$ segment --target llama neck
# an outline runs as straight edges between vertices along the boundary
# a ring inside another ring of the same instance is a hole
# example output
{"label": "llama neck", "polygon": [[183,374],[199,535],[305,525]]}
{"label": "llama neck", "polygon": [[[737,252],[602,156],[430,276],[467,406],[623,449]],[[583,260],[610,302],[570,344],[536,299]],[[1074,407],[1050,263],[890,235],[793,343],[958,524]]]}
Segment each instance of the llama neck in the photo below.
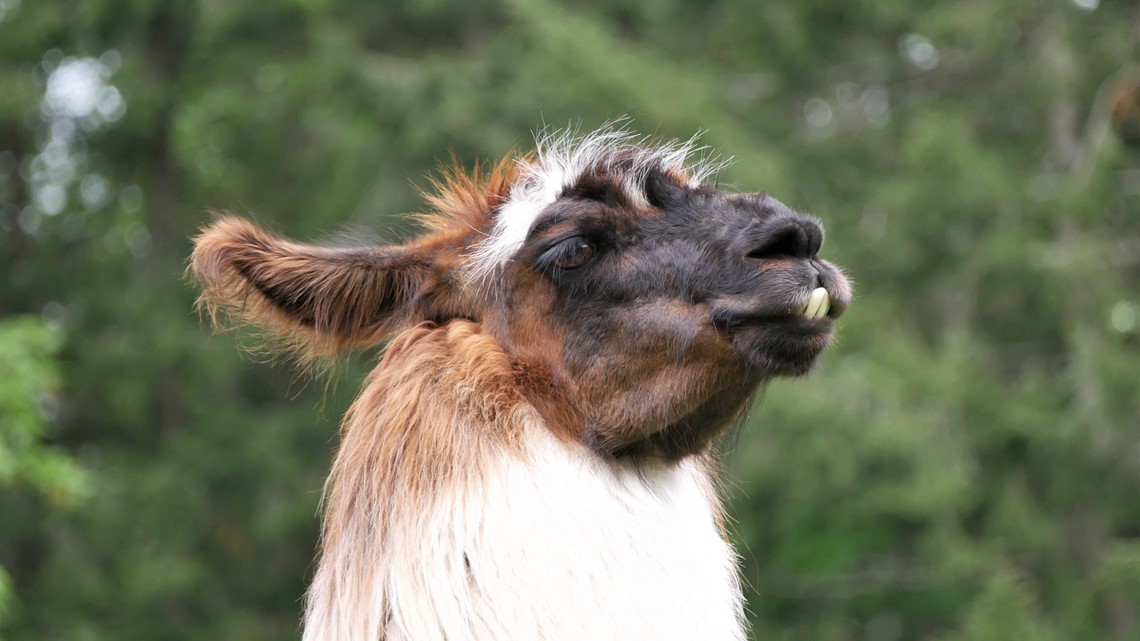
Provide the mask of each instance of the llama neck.
{"label": "llama neck", "polygon": [[[736,572],[736,558],[717,527],[720,509],[708,470],[696,456],[675,463],[606,461],[582,446],[555,437],[500,376],[510,371],[472,324],[465,332],[451,326],[423,331],[412,340],[396,340],[346,420],[341,449],[328,486],[321,560],[307,599],[305,641],[389,641],[449,639],[742,639],[741,598]],[[491,350],[476,359],[463,356],[474,349]]]}
{"label": "llama neck", "polygon": [[[741,596],[736,573],[736,557],[717,527],[719,506],[704,466],[693,457],[677,464],[619,464],[601,459],[583,446],[566,444],[535,424],[524,437],[524,457],[505,456],[481,485],[478,497],[482,503],[473,520],[466,555],[478,639],[742,639]],[[415,632],[406,638],[427,638]]]}

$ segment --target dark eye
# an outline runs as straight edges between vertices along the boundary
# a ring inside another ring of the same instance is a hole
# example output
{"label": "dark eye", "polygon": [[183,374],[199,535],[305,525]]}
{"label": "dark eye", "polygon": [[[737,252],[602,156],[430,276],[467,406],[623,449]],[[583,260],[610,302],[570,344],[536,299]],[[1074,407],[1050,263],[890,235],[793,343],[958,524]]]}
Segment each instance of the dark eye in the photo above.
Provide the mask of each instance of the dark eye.
{"label": "dark eye", "polygon": [[596,253],[596,246],[584,237],[578,236],[561,241],[550,250],[551,264],[562,270],[571,270],[579,268],[590,262]]}

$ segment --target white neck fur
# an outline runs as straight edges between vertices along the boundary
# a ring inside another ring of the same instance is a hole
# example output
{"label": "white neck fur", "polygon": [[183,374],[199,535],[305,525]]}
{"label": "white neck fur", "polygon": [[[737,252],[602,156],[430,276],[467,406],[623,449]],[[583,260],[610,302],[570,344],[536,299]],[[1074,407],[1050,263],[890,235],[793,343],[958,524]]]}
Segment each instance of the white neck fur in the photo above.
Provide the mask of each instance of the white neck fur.
{"label": "white neck fur", "polygon": [[[476,476],[454,484],[428,505],[417,506],[416,529],[389,524],[383,567],[376,569],[371,589],[346,603],[329,603],[333,591],[345,595],[344,587],[330,591],[329,578],[353,573],[326,567],[362,562],[345,556],[346,550],[326,549],[310,592],[304,641],[616,640],[740,640],[745,638],[735,554],[717,527],[720,509],[710,477],[700,462],[691,458],[675,464],[654,463],[626,464],[603,460],[584,447],[563,442],[549,433],[532,413],[526,411],[521,451],[503,451]],[[385,514],[360,515],[378,520]]]}

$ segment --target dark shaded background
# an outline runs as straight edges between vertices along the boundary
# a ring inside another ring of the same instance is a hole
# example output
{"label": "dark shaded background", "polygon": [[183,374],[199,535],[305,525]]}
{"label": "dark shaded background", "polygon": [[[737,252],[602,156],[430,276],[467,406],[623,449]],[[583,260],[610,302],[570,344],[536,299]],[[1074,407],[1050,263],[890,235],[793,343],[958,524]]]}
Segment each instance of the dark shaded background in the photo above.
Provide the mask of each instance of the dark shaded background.
{"label": "dark shaded background", "polygon": [[550,0],[376,2],[360,0],[0,0],[0,637],[6,640],[294,639],[317,532],[316,508],[341,413],[374,355],[353,357],[328,386],[241,355],[232,336],[211,337],[192,312],[193,290],[181,279],[191,236],[214,207],[252,214],[295,237],[313,239],[351,227],[397,238],[410,229],[396,214],[417,209],[428,172],[452,151],[467,164],[531,145],[531,131],[543,123],[592,127],[624,113],[642,133],[685,138],[702,129],[705,143],[736,159],[720,183],[770,193],[827,221],[827,256],[848,267],[858,291],[836,346],[807,380],[776,382],[752,414],[731,464],[733,531],[743,553],[755,637],[766,640],[1140,639],[1140,6],[1127,2],[1067,1],[765,0],[557,2]]}

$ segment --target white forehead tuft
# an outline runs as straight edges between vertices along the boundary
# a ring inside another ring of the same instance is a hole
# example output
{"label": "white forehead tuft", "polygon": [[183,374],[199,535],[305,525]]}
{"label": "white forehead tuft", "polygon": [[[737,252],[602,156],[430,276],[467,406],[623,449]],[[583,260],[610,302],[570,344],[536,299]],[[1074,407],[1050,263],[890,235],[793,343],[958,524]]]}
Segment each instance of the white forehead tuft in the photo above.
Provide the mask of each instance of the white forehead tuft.
{"label": "white forehead tuft", "polygon": [[653,169],[688,175],[691,187],[699,186],[727,165],[728,161],[709,153],[707,147],[697,145],[699,134],[686,141],[655,142],[636,135],[621,127],[619,121],[608,123],[590,133],[581,136],[576,129],[541,131],[536,135],[536,152],[534,160],[518,160],[521,170],[504,203],[499,206],[490,235],[476,246],[470,256],[469,266],[471,277],[480,281],[489,277],[509,261],[521,247],[538,215],[588,170],[613,170],[621,160],[621,182],[628,198],[635,203],[646,205],[644,183],[646,175]]}

